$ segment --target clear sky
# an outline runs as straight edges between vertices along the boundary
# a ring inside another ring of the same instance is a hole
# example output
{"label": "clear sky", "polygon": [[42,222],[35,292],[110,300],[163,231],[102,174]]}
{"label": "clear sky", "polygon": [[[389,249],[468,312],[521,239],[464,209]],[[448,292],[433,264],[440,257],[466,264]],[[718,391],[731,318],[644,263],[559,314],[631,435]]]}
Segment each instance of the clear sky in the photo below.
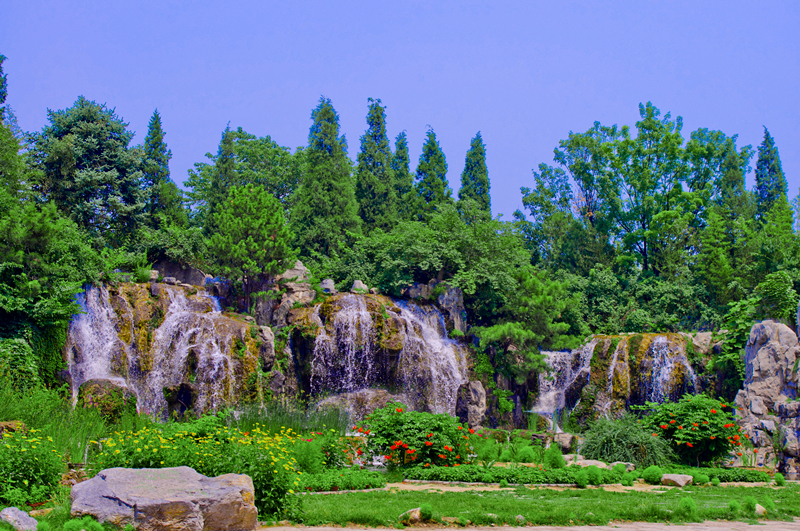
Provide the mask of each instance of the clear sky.
{"label": "clear sky", "polygon": [[480,129],[486,145],[494,213],[508,218],[521,204],[520,186],[531,185],[531,169],[551,160],[554,146],[571,131],[585,131],[594,123],[633,125],[638,118],[638,103],[647,101],[684,118],[684,137],[701,126],[739,135],[739,145],[759,145],[767,125],[778,147],[793,199],[800,184],[800,1],[681,1],[547,1],[495,2],[445,1],[366,2],[190,1],[79,1],[5,0],[0,11],[0,53],[9,57],[4,66],[9,82],[9,101],[24,130],[38,130],[46,124],[46,110],[68,108],[80,95],[115,108],[142,142],[153,110],[159,108],[173,158],[170,165],[173,180],[182,183],[193,164],[216,150],[226,123],[293,148],[306,144],[311,112],[322,94],[332,99],[354,158],[366,125],[367,97],[380,98],[386,106],[390,137],[406,129],[414,170],[428,125],[433,126],[448,160],[450,185],[456,193],[470,140]]}

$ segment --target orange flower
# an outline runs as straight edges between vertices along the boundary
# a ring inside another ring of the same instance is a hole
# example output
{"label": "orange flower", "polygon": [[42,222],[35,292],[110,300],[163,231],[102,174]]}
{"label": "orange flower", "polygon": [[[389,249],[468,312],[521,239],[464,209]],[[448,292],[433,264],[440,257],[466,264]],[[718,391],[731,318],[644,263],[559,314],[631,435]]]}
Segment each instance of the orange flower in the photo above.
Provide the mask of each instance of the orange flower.
{"label": "orange flower", "polygon": [[710,436],[711,441],[712,440],[716,439],[716,436]]}
{"label": "orange flower", "polygon": [[474,434],[475,433],[474,429],[471,428],[468,430],[470,434]]}
{"label": "orange flower", "polygon": [[652,436],[658,436],[657,433],[652,433]]}

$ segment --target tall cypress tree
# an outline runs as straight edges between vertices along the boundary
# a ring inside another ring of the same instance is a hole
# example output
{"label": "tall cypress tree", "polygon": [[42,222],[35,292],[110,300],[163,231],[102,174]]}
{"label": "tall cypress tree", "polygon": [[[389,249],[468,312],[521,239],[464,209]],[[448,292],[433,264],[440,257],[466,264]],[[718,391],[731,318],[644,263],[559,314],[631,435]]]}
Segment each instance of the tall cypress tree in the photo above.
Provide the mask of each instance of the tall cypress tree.
{"label": "tall cypress tree", "polygon": [[2,66],[3,62],[7,59],[4,55],[0,54],[0,124],[2,124],[4,120],[5,109],[4,104],[6,100],[7,96],[7,74],[4,74]]}
{"label": "tall cypress tree", "polygon": [[308,256],[317,253],[328,255],[337,251],[346,240],[348,232],[360,234],[360,222],[351,171],[351,164],[346,154],[347,147],[345,138],[339,136],[339,117],[329,99],[322,97],[311,115],[313,122],[309,134],[309,146],[306,151],[307,171],[300,188],[291,218],[292,225],[302,255]]}
{"label": "tall cypress tree", "polygon": [[449,186],[446,175],[447,167],[445,156],[440,147],[433,129],[428,129],[427,138],[416,171],[417,182],[416,189],[418,197],[422,200],[421,211],[424,216],[434,211],[445,202],[451,202],[452,191]]}
{"label": "tall cypress tree", "polygon": [[464,201],[468,199],[472,199],[477,202],[481,209],[491,214],[490,186],[486,161],[485,148],[480,131],[478,132],[471,142],[470,148],[467,153],[465,161],[465,166],[461,176],[461,187],[459,191],[459,200]]}
{"label": "tall cypress tree", "polygon": [[182,226],[188,222],[188,218],[182,206],[180,191],[170,177],[169,164],[172,154],[164,140],[164,134],[160,114],[156,108],[150,120],[144,146],[144,162],[143,166],[144,184],[150,193],[147,205],[148,224],[152,227],[158,227],[163,222],[172,222]]}
{"label": "tall cypress tree", "polygon": [[235,175],[234,135],[228,124],[223,132],[215,161],[208,193],[206,200],[206,211],[204,225],[206,233],[210,234],[216,231],[215,221],[217,212],[225,199],[229,188],[234,184]]}
{"label": "tall cypress tree", "polygon": [[756,181],[756,190],[758,205],[758,214],[760,219],[764,219],[779,196],[786,196],[788,191],[787,183],[782,168],[778,150],[771,135],[766,127],[764,127],[764,138],[758,149],[758,158],[755,175]]}
{"label": "tall cypress tree", "polygon": [[397,200],[397,209],[399,219],[404,220],[414,219],[416,217],[415,206],[417,204],[416,197],[416,192],[414,188],[414,179],[410,169],[410,159],[406,132],[404,131],[397,135],[395,142],[395,149],[391,164],[394,175],[395,192]]}
{"label": "tall cypress tree", "polygon": [[385,107],[381,107],[381,101],[368,98],[369,108],[367,119],[368,129],[361,138],[361,150],[357,157],[358,162],[355,194],[359,205],[359,212],[364,233],[369,234],[375,227],[387,230],[394,226],[397,220],[396,198],[394,183],[394,174],[391,167],[392,155],[385,125]]}

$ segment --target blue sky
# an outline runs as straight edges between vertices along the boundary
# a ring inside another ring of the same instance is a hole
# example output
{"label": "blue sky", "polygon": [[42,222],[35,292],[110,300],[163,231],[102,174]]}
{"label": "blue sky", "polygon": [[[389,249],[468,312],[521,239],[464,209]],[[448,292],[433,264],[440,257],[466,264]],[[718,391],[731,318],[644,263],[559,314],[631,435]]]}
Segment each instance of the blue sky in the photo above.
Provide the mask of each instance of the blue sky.
{"label": "blue sky", "polygon": [[528,2],[267,2],[67,1],[9,0],[0,19],[0,52],[8,57],[3,69],[9,76],[9,103],[24,130],[38,130],[46,124],[46,109],[66,109],[81,95],[116,108],[142,142],[152,110],[159,108],[173,156],[170,166],[175,182],[185,181],[187,170],[216,149],[226,123],[293,148],[306,144],[311,113],[321,94],[332,99],[354,158],[366,127],[367,97],[380,98],[386,106],[389,135],[407,130],[413,167],[419,156],[427,127],[433,126],[448,160],[450,185],[457,192],[469,140],[480,130],[486,143],[494,213],[508,218],[521,204],[520,186],[531,185],[531,169],[552,159],[553,147],[571,131],[586,131],[595,120],[607,125],[636,123],[639,102],[651,101],[663,111],[684,117],[684,137],[701,126],[739,135],[739,145],[761,143],[765,124],[776,141],[793,198],[800,186],[800,2],[686,1]]}

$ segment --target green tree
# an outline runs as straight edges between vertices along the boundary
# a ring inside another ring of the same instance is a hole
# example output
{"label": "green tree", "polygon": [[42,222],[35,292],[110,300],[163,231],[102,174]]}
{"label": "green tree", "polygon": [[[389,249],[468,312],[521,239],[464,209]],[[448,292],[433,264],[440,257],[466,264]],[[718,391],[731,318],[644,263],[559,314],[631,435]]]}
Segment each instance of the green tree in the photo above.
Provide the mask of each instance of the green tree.
{"label": "green tree", "polygon": [[291,223],[302,254],[307,256],[315,253],[329,256],[339,250],[347,240],[348,233],[361,234],[360,221],[351,172],[351,163],[346,154],[347,146],[345,138],[339,136],[339,118],[330,100],[323,97],[311,115],[313,122],[309,134],[309,145],[306,153],[307,169],[291,215]]}
{"label": "green tree", "polygon": [[6,100],[8,92],[7,89],[7,74],[3,74],[3,62],[8,58],[1,54],[0,55],[0,123],[1,125],[4,121],[5,108],[4,104]]}
{"label": "green tree", "polygon": [[758,149],[758,157],[755,174],[759,218],[763,220],[766,215],[780,196],[786,196],[788,191],[787,184],[783,171],[778,150],[773,138],[766,127],[764,127],[764,138]]}
{"label": "green tree", "polygon": [[394,173],[391,167],[392,155],[388,138],[386,134],[385,115],[385,107],[381,107],[381,101],[368,98],[369,110],[367,117],[368,129],[361,138],[361,149],[358,155],[355,195],[358,202],[363,231],[367,235],[375,228],[390,229],[397,221],[396,192],[394,182]]}
{"label": "green tree", "polygon": [[396,136],[394,153],[391,164],[395,179],[394,181],[396,197],[401,200],[414,190],[414,180],[410,170],[410,160],[407,139],[407,135],[404,130]]}
{"label": "green tree", "polygon": [[718,211],[720,207],[711,207],[708,217],[708,223],[701,236],[701,250],[697,257],[697,273],[708,288],[716,305],[721,307],[731,301],[729,286],[734,278],[734,270],[731,264],[728,247],[729,238],[725,230],[725,221]]}
{"label": "green tree", "polygon": [[416,189],[418,197],[422,200],[421,209],[423,216],[427,216],[446,203],[452,202],[452,191],[448,184],[447,175],[447,165],[445,156],[440,147],[433,129],[429,129],[416,171]]}
{"label": "green tree", "polygon": [[139,228],[144,218],[147,193],[143,187],[142,152],[128,147],[134,135],[114,111],[80,96],[72,107],[59,111],[48,111],[49,125],[33,136],[33,163],[42,173],[34,186],[44,200],[52,201],[63,212],[89,233],[96,245],[101,246],[107,243],[118,245]]}
{"label": "green tree", "polygon": [[459,192],[459,201],[464,201],[469,198],[473,199],[477,202],[481,209],[491,214],[490,184],[486,162],[486,155],[485,148],[480,131],[472,140],[466,156],[464,169],[461,175],[461,186]]}
{"label": "green tree", "polygon": [[785,195],[779,195],[770,209],[763,217],[763,225],[757,235],[757,252],[755,258],[755,281],[760,282],[767,275],[790,266],[797,267],[798,247],[798,239],[793,230],[793,219],[792,210]]}
{"label": "green tree", "polygon": [[147,205],[148,225],[156,228],[165,223],[173,223],[179,226],[184,226],[188,224],[188,216],[182,205],[181,195],[179,190],[170,177],[169,164],[172,154],[164,141],[164,133],[159,112],[156,108],[148,125],[148,131],[144,144],[144,163],[143,167],[144,185],[149,192],[149,200]]}
{"label": "green tree", "polygon": [[473,329],[480,339],[481,347],[485,349],[493,345],[503,361],[495,360],[495,364],[511,375],[519,383],[524,382],[529,376],[531,372],[545,370],[546,366],[541,350],[572,348],[576,347],[580,339],[566,336],[570,325],[561,321],[561,314],[570,303],[564,284],[550,279],[546,272],[530,266],[519,269],[516,274],[518,284],[502,311],[502,316],[497,324],[487,327]]}
{"label": "green tree", "polygon": [[260,281],[269,279],[286,270],[296,260],[296,252],[290,247],[292,235],[285,221],[280,203],[262,187],[249,184],[245,186],[235,186],[230,189],[227,197],[214,213],[214,226],[218,228],[212,235],[209,242],[209,251],[214,258],[219,272],[229,278],[242,280],[246,306],[250,308],[250,297],[256,284]]}

